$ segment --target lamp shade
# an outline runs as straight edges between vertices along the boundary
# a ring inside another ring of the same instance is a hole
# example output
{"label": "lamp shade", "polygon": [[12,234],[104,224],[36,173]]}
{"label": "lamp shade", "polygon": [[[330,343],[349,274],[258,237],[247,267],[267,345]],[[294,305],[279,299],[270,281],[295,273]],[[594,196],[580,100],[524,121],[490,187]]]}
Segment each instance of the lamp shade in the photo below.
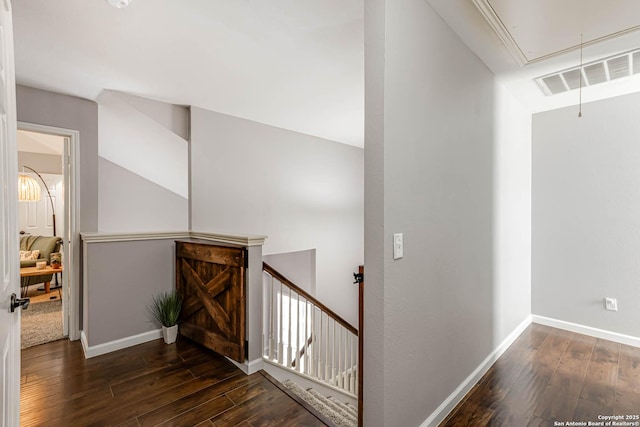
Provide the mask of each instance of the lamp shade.
{"label": "lamp shade", "polygon": [[18,177],[18,199],[21,201],[39,201],[41,197],[41,189],[39,183],[33,178],[27,175],[21,174]]}

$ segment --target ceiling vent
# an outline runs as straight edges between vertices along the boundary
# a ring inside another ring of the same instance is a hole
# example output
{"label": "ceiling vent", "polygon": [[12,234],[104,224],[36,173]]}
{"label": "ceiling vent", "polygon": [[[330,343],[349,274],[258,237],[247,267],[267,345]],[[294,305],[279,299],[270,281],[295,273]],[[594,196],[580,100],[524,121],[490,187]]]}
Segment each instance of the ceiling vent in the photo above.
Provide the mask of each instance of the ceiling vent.
{"label": "ceiling vent", "polygon": [[582,86],[587,87],[640,73],[640,49],[592,62],[556,73],[551,74],[536,78],[535,80],[546,95],[554,95],[560,93],[580,88],[580,76],[582,73]]}

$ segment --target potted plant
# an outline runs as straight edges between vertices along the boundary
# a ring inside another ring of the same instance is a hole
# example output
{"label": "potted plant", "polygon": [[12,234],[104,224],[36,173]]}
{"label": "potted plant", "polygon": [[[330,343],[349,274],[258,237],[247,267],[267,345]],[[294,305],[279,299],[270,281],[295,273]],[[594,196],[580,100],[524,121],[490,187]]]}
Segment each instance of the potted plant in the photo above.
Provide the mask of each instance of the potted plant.
{"label": "potted plant", "polygon": [[153,296],[151,304],[149,306],[149,310],[153,318],[162,325],[163,336],[165,343],[170,344],[176,341],[178,329],[178,320],[182,305],[182,299],[175,291],[163,293]]}

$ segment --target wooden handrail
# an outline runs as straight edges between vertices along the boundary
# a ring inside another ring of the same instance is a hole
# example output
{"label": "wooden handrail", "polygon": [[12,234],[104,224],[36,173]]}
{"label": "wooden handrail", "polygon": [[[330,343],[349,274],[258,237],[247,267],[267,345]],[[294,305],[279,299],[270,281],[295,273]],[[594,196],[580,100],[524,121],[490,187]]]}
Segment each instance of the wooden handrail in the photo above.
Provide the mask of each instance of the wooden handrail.
{"label": "wooden handrail", "polygon": [[341,317],[308,293],[292,282],[268,264],[263,262],[263,270],[270,274],[271,276],[276,278],[284,284],[291,288],[299,294],[303,296],[310,301],[316,306],[329,315],[333,319],[344,327],[349,331],[357,336],[358,336],[358,330]]}

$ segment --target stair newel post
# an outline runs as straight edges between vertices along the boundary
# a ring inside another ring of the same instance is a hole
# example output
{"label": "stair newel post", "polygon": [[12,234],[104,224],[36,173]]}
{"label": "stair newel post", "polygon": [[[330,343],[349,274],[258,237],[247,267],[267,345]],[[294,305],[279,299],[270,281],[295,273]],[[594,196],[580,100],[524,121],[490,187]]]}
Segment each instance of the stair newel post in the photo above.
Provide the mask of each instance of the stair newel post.
{"label": "stair newel post", "polygon": [[360,265],[357,273],[354,273],[355,282],[353,283],[358,285],[358,324],[357,345],[357,360],[356,373],[358,405],[358,425],[363,426],[363,359],[364,347],[363,343],[364,337],[364,266]]}
{"label": "stair newel post", "polygon": [[358,426],[363,427],[363,402],[364,386],[363,379],[364,339],[364,266],[360,265],[358,272],[359,276],[358,285],[359,302],[358,319],[358,373],[357,377],[358,387]]}

